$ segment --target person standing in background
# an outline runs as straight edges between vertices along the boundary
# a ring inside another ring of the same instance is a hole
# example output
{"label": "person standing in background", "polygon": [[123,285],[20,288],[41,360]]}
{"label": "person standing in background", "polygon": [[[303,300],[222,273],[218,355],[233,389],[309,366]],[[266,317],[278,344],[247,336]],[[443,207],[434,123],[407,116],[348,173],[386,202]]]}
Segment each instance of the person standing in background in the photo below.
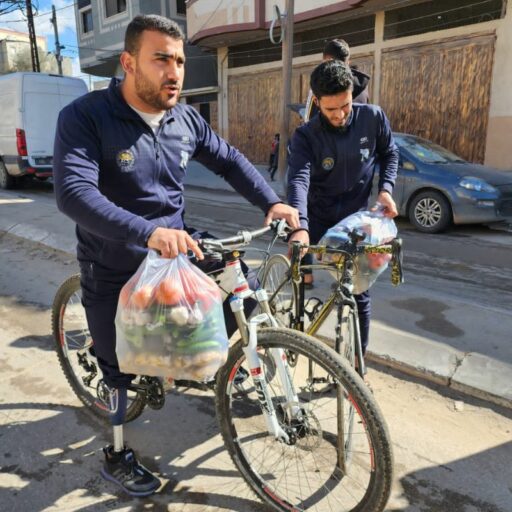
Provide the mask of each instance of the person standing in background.
{"label": "person standing in background", "polygon": [[[332,60],[338,60],[350,66],[350,49],[348,44],[342,39],[334,39],[325,45],[323,51],[323,61]],[[350,67],[353,79],[353,103],[361,103],[365,104],[369,103],[369,97],[367,88],[370,78],[368,75],[358,70],[354,65]],[[304,118],[304,122],[307,122],[319,111],[313,100],[313,94],[310,88],[307,99]]]}

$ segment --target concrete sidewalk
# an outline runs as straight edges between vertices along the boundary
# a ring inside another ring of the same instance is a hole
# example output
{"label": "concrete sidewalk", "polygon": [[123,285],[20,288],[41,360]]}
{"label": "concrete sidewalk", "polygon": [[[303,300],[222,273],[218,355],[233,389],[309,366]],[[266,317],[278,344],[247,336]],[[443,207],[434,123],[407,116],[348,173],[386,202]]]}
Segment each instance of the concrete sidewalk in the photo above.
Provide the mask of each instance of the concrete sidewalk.
{"label": "concrete sidewalk", "polygon": [[[508,326],[512,325],[512,314],[508,310],[498,311],[489,309],[482,315],[482,306],[463,300],[457,300],[452,297],[442,297],[408,280],[407,284],[397,289],[392,288],[385,274],[372,288],[373,304],[371,341],[369,359],[395,368],[406,373],[421,377],[505,406],[512,407],[512,350]],[[33,194],[23,191],[0,192],[0,230],[75,255],[75,243],[74,224],[58,211],[52,194]],[[227,183],[195,162],[190,162],[186,183],[197,190],[224,192],[224,201],[236,203],[244,200],[234,193]],[[332,281],[328,275],[317,277],[315,291],[320,297],[325,297]],[[332,338],[334,319],[330,319],[320,333]],[[282,193],[281,183],[272,181],[271,185],[278,194]],[[261,166],[259,170],[268,182],[268,172]]]}

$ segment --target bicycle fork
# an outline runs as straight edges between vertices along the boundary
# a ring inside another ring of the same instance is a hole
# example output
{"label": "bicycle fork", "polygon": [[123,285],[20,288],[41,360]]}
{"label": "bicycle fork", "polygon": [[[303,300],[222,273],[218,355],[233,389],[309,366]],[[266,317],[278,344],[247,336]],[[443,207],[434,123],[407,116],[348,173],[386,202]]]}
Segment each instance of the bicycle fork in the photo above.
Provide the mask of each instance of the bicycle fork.
{"label": "bicycle fork", "polygon": [[[267,292],[261,289],[252,293],[260,304],[264,312],[252,318],[247,322],[243,308],[243,298],[235,297],[231,302],[231,308],[237,321],[239,329],[242,335],[244,353],[249,366],[250,376],[254,385],[262,412],[265,418],[268,430],[276,440],[289,444],[293,444],[293,437],[280,424],[275,406],[271,396],[265,372],[257,350],[257,333],[260,325],[270,325],[278,328],[277,322],[269,312]],[[281,388],[284,392],[285,403],[281,405],[290,424],[295,419],[302,419],[303,412],[299,405],[299,399],[293,387],[285,352],[280,348],[271,348],[270,353],[275,364]]]}

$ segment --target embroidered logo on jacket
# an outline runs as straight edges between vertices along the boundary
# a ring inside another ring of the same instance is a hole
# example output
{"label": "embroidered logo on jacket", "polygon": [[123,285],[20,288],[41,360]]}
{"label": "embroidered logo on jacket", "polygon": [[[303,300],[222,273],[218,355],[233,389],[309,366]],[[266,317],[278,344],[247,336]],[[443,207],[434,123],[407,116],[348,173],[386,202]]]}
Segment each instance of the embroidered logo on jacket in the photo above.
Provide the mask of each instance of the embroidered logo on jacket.
{"label": "embroidered logo on jacket", "polygon": [[129,150],[122,150],[117,153],[116,160],[118,165],[121,171],[128,171],[132,169],[134,165],[135,159],[133,153]]}
{"label": "embroidered logo on jacket", "polygon": [[187,151],[181,150],[180,153],[181,158],[180,162],[180,166],[182,169],[186,169],[189,157],[189,155]]}
{"label": "embroidered logo on jacket", "polygon": [[334,159],[331,157],[327,157],[322,160],[322,168],[327,171],[331,171],[334,166]]}

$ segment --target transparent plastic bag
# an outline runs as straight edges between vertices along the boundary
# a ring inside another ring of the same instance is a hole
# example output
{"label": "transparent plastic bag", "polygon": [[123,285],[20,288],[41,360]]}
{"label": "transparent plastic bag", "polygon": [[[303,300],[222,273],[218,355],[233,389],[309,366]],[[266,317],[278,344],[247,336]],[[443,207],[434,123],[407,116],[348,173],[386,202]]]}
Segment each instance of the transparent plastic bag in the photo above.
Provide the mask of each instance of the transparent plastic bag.
{"label": "transparent plastic bag", "polygon": [[121,372],[143,375],[169,377],[188,380],[205,381],[211,379],[227,359],[228,342],[222,306],[221,292],[214,281],[195,266],[183,254],[174,259],[163,258],[151,250],[135,274],[121,290],[116,317],[116,351]]}
{"label": "transparent plastic bag", "polygon": [[[350,241],[349,233],[355,229],[367,236],[359,244],[376,246],[390,243],[397,235],[397,230],[395,222],[384,215],[382,211],[359,211],[347,217],[328,230],[318,244],[341,249]],[[382,272],[386,269],[391,258],[391,254],[368,253],[359,255],[355,259],[355,264],[353,280],[354,288],[352,293],[357,294],[362,293],[370,288]],[[322,261],[335,261],[339,255],[324,255]],[[337,278],[337,272],[333,271],[332,274]]]}

